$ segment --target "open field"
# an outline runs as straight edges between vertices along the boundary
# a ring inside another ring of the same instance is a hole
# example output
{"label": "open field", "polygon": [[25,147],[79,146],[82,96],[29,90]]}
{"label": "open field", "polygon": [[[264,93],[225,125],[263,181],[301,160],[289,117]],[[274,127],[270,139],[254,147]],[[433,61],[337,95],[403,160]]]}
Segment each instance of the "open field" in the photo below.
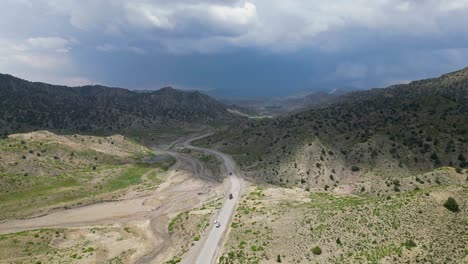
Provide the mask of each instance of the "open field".
{"label": "open field", "polygon": [[17,263],[99,263],[107,260],[108,263],[124,263],[129,260],[133,254],[140,253],[145,249],[145,241],[144,229],[135,225],[121,226],[123,225],[105,225],[105,226],[70,228],[64,229],[60,228],[42,229],[3,235],[0,235],[0,256],[4,259],[8,259],[10,262]]}
{"label": "open field", "polygon": [[[249,193],[242,199],[232,224],[229,238],[220,262],[225,263],[399,263],[462,263],[467,261],[468,239],[466,233],[468,185],[459,186],[437,186],[379,197],[374,196],[337,195],[321,192],[308,192],[301,189],[265,188],[250,187]],[[453,197],[459,203],[460,211],[456,213],[450,211],[443,206],[449,197]]]}

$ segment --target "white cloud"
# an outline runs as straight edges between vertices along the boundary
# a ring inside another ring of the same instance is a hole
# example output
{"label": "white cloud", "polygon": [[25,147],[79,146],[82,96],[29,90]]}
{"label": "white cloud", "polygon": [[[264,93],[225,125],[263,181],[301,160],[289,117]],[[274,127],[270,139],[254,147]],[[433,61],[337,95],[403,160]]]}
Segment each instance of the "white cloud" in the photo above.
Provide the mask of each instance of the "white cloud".
{"label": "white cloud", "polygon": [[[461,34],[468,34],[468,28],[459,26],[468,23],[468,0],[424,0],[420,1],[404,0],[336,0],[332,1],[314,0],[297,0],[293,1],[275,0],[173,0],[169,1],[165,0],[38,0],[36,5],[45,4],[50,16],[60,16],[68,19],[69,24],[77,29],[94,34],[101,34],[125,37],[131,36],[143,40],[155,40],[160,43],[194,43],[212,46],[235,46],[267,48],[274,51],[295,50],[305,47],[320,48],[326,42],[326,49],[331,50],[330,46],[339,49],[344,47],[346,40],[337,38],[335,43],[326,40],[329,34],[339,35],[348,31],[359,29],[378,33],[380,38],[397,36],[407,37],[449,34],[458,25]],[[193,48],[192,50],[205,52],[207,48]],[[186,46],[182,50],[190,50]]]}
{"label": "white cloud", "polygon": [[28,38],[27,42],[32,49],[53,50],[57,52],[68,52],[72,43],[71,42],[71,41],[63,38],[57,37],[37,37],[33,38]]}
{"label": "white cloud", "polygon": [[[256,6],[250,2],[246,2],[241,5],[237,6],[215,5],[208,5],[206,8],[206,15],[208,22],[214,25],[225,25],[229,27],[232,26],[253,26],[257,21],[257,13]],[[200,10],[200,19],[203,19],[204,15],[203,10]]]}
{"label": "white cloud", "polygon": [[442,0],[440,1],[439,2],[439,7],[444,11],[449,11],[467,9],[468,7],[468,1],[464,0]]}
{"label": "white cloud", "polygon": [[[293,1],[275,0],[170,0],[79,0],[36,0],[33,6],[31,0],[14,1],[8,0],[8,5],[26,7],[39,6],[46,11],[47,18],[60,17],[68,20],[69,24],[77,29],[95,34],[109,34],[125,38],[129,35],[145,40],[152,39],[161,42],[180,42],[185,40],[209,45],[210,40],[214,41],[215,45],[236,46],[259,47],[274,50],[295,50],[304,47],[319,47],[324,40],[321,35],[344,32],[358,28],[392,36],[426,36],[430,34],[447,34],[447,26],[458,26],[461,34],[468,34],[468,28],[459,26],[468,23],[468,0],[424,0],[420,1],[404,0],[336,0],[332,1],[314,0],[297,0]],[[37,41],[53,42],[59,46],[58,40],[41,40]],[[338,49],[344,45],[332,44]]]}
{"label": "white cloud", "polygon": [[20,40],[4,39],[0,39],[0,73],[7,73],[27,79],[68,85],[78,83],[78,80],[85,80],[85,78],[75,76],[75,69],[71,58],[67,53],[72,42],[62,38],[56,37],[39,37]]}
{"label": "white cloud", "polygon": [[147,28],[156,28],[169,30],[175,28],[176,24],[175,20],[171,17],[173,14],[173,10],[168,9],[159,7],[148,3],[143,3],[127,2],[124,7],[127,21],[133,26]]}
{"label": "white cloud", "polygon": [[146,50],[143,49],[138,47],[132,46],[118,46],[107,43],[106,44],[98,45],[96,48],[98,51],[110,53],[113,52],[121,52],[119,51],[127,52],[131,52],[135,54],[139,54],[141,55],[146,54]]}
{"label": "white cloud", "polygon": [[25,54],[24,53],[20,54],[16,54],[10,56],[12,63],[17,63],[23,65],[24,67],[41,70],[41,71],[52,70],[62,69],[69,66],[69,61],[66,57],[58,56],[50,56],[42,54],[37,54],[29,53]]}

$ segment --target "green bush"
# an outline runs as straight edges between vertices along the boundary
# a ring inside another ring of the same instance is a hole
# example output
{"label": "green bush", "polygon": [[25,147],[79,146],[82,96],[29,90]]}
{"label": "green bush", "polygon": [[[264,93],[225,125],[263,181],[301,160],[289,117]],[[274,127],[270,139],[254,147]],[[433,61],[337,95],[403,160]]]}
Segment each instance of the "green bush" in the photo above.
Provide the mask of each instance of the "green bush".
{"label": "green bush", "polygon": [[459,206],[455,199],[453,197],[449,197],[447,201],[445,202],[443,206],[449,210],[453,212],[459,212]]}
{"label": "green bush", "polygon": [[315,255],[321,255],[322,251],[320,247],[316,246],[317,247],[312,248],[312,253]]}
{"label": "green bush", "polygon": [[417,246],[415,242],[412,240],[408,240],[405,242],[405,246],[408,250],[409,249],[413,248]]}
{"label": "green bush", "polygon": [[278,253],[277,258],[277,260],[275,260],[279,263],[281,263],[282,262],[281,257]]}

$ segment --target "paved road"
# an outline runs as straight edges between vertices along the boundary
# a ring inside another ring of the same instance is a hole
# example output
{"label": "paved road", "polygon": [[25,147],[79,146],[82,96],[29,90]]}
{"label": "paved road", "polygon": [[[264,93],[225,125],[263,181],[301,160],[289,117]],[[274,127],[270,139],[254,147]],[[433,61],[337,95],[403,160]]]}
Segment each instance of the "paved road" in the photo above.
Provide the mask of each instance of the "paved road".
{"label": "paved road", "polygon": [[[213,154],[221,158],[227,171],[233,173],[228,176],[230,187],[224,198],[222,207],[218,214],[217,218],[221,225],[218,229],[212,224],[208,236],[205,240],[204,244],[198,254],[196,261],[197,264],[207,264],[216,263],[222,241],[232,218],[236,204],[240,198],[241,190],[241,186],[234,161],[227,155],[214,150],[191,146],[190,143],[194,139],[184,143],[185,147]],[[230,192],[234,195],[233,199],[228,198]]]}

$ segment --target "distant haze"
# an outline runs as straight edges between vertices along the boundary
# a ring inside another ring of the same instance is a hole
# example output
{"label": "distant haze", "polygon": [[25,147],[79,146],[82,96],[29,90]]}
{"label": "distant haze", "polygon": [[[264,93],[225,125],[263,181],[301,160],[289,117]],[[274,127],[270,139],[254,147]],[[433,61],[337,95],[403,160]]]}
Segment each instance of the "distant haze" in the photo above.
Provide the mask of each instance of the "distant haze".
{"label": "distant haze", "polygon": [[425,1],[409,1],[405,0],[383,1],[368,0],[356,1],[341,0],[329,1],[307,0],[288,1],[280,0],[199,0],[135,0],[67,1],[45,0],[4,0],[0,5],[0,71],[30,80],[69,85],[99,84],[136,89],[157,89],[167,85],[182,89],[198,89],[216,97],[229,98],[271,97],[292,95],[311,91],[347,87],[363,88],[380,87],[435,76],[468,66],[468,28],[460,25],[468,25],[468,1],[429,0]]}

